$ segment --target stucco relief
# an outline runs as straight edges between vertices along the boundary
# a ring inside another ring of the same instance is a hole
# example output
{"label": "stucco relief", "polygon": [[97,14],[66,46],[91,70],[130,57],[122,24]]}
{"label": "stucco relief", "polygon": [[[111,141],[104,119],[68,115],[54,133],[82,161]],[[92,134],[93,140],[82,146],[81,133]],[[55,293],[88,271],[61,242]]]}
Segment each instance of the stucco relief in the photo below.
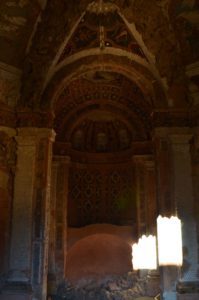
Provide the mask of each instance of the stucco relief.
{"label": "stucco relief", "polygon": [[[110,116],[108,119],[104,118],[99,119],[97,113],[94,111],[92,111],[92,118],[91,116],[81,122],[74,130],[70,139],[71,144],[73,149],[80,151],[85,151],[91,153],[104,153],[104,152],[108,153],[117,152],[129,149],[131,145],[132,139],[136,139],[135,133],[130,131],[124,123],[110,114]],[[102,115],[109,114],[105,112],[101,112]]]}
{"label": "stucco relief", "polygon": [[28,0],[14,0],[12,1],[7,1],[6,5],[9,7],[21,7],[22,8],[27,5],[30,1]]}
{"label": "stucco relief", "polygon": [[0,35],[6,37],[10,39],[14,39],[19,35],[22,28],[26,25],[27,19],[24,15],[24,10],[23,12],[24,7],[28,5],[29,1],[30,0],[20,0],[18,1],[5,1],[1,4],[0,9],[1,7],[0,14]]}
{"label": "stucco relief", "polygon": [[[40,100],[44,81],[49,68],[66,36],[70,36],[71,31],[81,15],[91,1],[80,1],[76,0],[73,4],[62,2],[52,1],[47,4],[46,9],[33,39],[33,42],[28,55],[24,71],[24,80],[25,78],[22,101],[22,103],[32,107],[39,104],[35,102]],[[176,43],[176,38],[171,26],[168,26],[168,18],[163,15],[162,8],[158,6],[160,1],[151,0],[151,1],[127,1],[121,1],[108,1],[117,5],[121,13],[130,23],[134,22],[138,31],[142,36],[145,44],[151,53],[156,56],[156,65],[160,71],[161,75],[167,77],[169,82],[173,81],[173,77],[180,77],[182,73],[181,62]],[[68,20],[70,17],[70,25]]]}
{"label": "stucco relief", "polygon": [[199,59],[199,42],[198,38],[199,34],[199,6],[197,0],[187,0],[179,1],[179,0],[171,4],[171,8],[170,13],[173,20],[174,26],[179,39],[184,59],[186,63],[191,63]]}
{"label": "stucco relief", "polygon": [[16,159],[16,144],[13,138],[10,138],[5,132],[1,131],[0,132],[0,167],[8,167],[6,168],[10,169],[10,167],[15,165]]}
{"label": "stucco relief", "polygon": [[98,48],[103,49],[112,48],[122,49],[134,54],[142,58],[143,59],[147,59],[142,49],[138,43],[135,37],[126,25],[123,19],[119,16],[118,11],[113,8],[115,10],[111,10],[111,4],[102,2],[102,4],[97,2],[93,2],[88,6],[88,10],[79,23],[77,28],[69,40],[64,49],[59,59],[59,63],[78,52],[89,49]]}
{"label": "stucco relief", "polygon": [[20,82],[17,80],[11,81],[7,79],[4,79],[0,77],[0,92],[1,90],[0,97],[0,103],[2,102],[7,105],[13,107],[16,105],[18,100],[20,96]]}
{"label": "stucco relief", "polygon": [[32,40],[32,46],[31,46],[25,63],[24,74],[24,81],[22,101],[24,106],[34,107],[38,106],[38,101],[40,100],[41,92],[46,74],[61,44],[70,32],[84,10],[85,10],[89,0],[59,1],[53,0],[47,2],[46,8],[41,17],[41,21],[38,25],[37,30]]}
{"label": "stucco relief", "polygon": [[24,52],[31,34],[35,22],[37,17],[40,10],[39,5],[36,1],[24,0],[5,0],[0,2],[0,42],[1,46],[0,51],[0,60],[11,65],[18,66],[22,63]]}
{"label": "stucco relief", "polygon": [[15,107],[16,106],[20,96],[21,80],[21,71],[18,69],[6,64],[2,63],[0,63],[0,102],[2,105],[2,107],[6,107],[11,109]]}
{"label": "stucco relief", "polygon": [[19,29],[20,31],[20,27],[25,26],[27,20],[25,18],[21,17],[11,17],[8,15],[3,15],[5,16],[1,16],[1,20],[2,24],[1,23],[1,28],[0,32],[2,36],[3,35],[7,36],[7,34],[16,34],[17,36]]}

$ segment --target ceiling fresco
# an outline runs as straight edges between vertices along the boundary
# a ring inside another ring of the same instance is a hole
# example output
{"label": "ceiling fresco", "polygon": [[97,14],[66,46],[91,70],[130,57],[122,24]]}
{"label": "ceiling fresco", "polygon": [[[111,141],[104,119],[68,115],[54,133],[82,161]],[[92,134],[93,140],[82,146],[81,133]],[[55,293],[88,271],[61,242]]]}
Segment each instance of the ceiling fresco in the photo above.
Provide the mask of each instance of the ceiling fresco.
{"label": "ceiling fresco", "polygon": [[[96,133],[101,129],[103,134],[106,134],[108,140],[108,132],[115,131],[119,132],[119,130],[125,129],[127,138],[130,140],[130,135],[126,132],[131,132],[131,136],[136,140],[142,140],[146,139],[150,128],[150,122],[149,122],[152,105],[146,101],[142,92],[137,85],[123,75],[114,72],[96,71],[92,71],[73,81],[61,91],[55,104],[55,122],[54,127],[57,133],[57,140],[62,141],[68,141],[69,137],[74,135],[73,131],[79,132],[81,126],[83,131]],[[127,125],[121,126],[121,122]],[[112,136],[117,136],[115,132]],[[119,141],[114,143],[119,145]],[[77,125],[80,121],[81,125]],[[84,132],[84,136],[88,134]],[[93,137],[93,141],[97,137]],[[115,119],[119,120],[116,123]]]}
{"label": "ceiling fresco", "polygon": [[[81,76],[81,78],[72,81],[68,87],[68,89],[64,89],[63,94],[67,94],[66,90],[70,90],[70,93],[73,95],[77,94],[77,98],[81,93],[82,91],[90,88],[91,92],[93,88],[93,83],[97,85],[98,84],[105,84],[108,86],[113,87],[122,94],[124,93],[130,97],[134,95],[134,98],[136,93],[138,97],[142,98],[143,96],[141,91],[137,86],[137,85],[123,75],[119,73],[98,70],[96,71],[92,71],[85,74]],[[97,88],[98,92],[100,93],[101,89]]]}
{"label": "ceiling fresco", "polygon": [[69,85],[64,88],[60,94],[55,104],[55,114],[58,114],[64,110],[69,112],[71,109],[76,107],[80,104],[85,103],[91,101],[109,101],[115,102],[122,103],[130,107],[132,107],[134,102],[138,109],[150,112],[151,104],[146,102],[143,95],[141,91],[135,83],[128,79],[124,76],[120,74],[112,72],[98,71],[94,71],[89,73],[88,73],[82,77],[72,81]]}
{"label": "ceiling fresco", "polygon": [[117,12],[114,11],[106,14],[107,15],[96,15],[96,13],[92,13],[88,11],[81,20],[77,28],[68,42],[63,51],[58,62],[59,63],[65,59],[69,56],[74,54],[80,51],[93,48],[98,48],[103,49],[107,47],[113,47],[125,50],[137,55],[142,58],[146,58],[141,48],[136,40],[130,31],[124,23],[124,22]]}
{"label": "ceiling fresco", "polygon": [[[101,1],[83,0],[53,0],[49,1],[41,0],[1,0],[0,5],[0,62],[20,69],[19,81],[24,82],[16,87],[6,78],[2,78],[1,88],[3,92],[3,101],[16,105],[19,113],[24,113],[28,121],[28,113],[55,114],[55,124],[59,129],[58,119],[65,120],[65,115],[68,114],[68,123],[80,111],[86,114],[90,104],[99,105],[100,109],[106,104],[106,111],[110,106],[118,114],[128,111],[131,116],[126,113],[127,119],[134,116],[143,121],[144,128],[151,127],[149,115],[153,112],[154,116],[159,110],[159,121],[163,110],[176,109],[188,110],[193,102],[188,95],[188,87],[189,81],[186,76],[186,66],[194,63],[198,60],[199,47],[198,40],[199,0],[105,0]],[[194,73],[191,78],[195,86],[198,86],[198,75]],[[22,119],[18,124],[25,124]]]}
{"label": "ceiling fresco", "polygon": [[184,60],[186,64],[192,63],[199,59],[199,0],[185,0],[181,1],[177,1],[173,1],[171,5],[170,12],[176,33],[178,37],[183,55]]}
{"label": "ceiling fresco", "polygon": [[1,43],[0,52],[0,60],[14,66],[21,67],[24,57],[26,48],[35,23],[38,15],[40,11],[40,8],[36,1],[24,0],[6,0],[0,2],[0,45]]}

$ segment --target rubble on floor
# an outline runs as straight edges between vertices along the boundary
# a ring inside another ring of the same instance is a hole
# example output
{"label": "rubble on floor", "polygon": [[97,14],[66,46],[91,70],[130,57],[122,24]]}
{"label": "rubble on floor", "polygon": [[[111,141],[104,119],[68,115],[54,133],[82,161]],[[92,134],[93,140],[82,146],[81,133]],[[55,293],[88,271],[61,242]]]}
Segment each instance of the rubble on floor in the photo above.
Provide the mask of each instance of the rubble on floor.
{"label": "rubble on floor", "polygon": [[158,291],[154,289],[151,293],[154,294],[149,294],[150,287],[148,288],[150,284],[147,276],[142,278],[138,278],[137,274],[130,272],[122,276],[115,276],[107,277],[104,281],[99,284],[91,280],[87,280],[87,284],[79,286],[72,286],[69,282],[65,282],[60,285],[57,290],[57,295],[52,297],[53,300],[60,300],[64,299],[71,300],[134,300],[140,297],[145,297],[141,299],[154,299],[147,297],[157,295]]}

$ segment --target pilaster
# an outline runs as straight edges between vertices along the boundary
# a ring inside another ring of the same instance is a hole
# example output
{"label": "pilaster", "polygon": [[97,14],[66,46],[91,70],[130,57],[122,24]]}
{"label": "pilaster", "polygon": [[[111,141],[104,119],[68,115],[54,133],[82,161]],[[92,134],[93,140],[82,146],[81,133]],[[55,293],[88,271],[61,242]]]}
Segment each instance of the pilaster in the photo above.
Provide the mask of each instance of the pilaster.
{"label": "pilaster", "polygon": [[9,260],[10,234],[11,213],[12,205],[13,183],[14,176],[15,172],[16,160],[16,145],[15,140],[16,130],[9,127],[0,126],[0,279],[1,283],[3,279],[1,276],[3,274],[7,274],[8,270]]}
{"label": "pilaster", "polygon": [[133,157],[134,165],[135,163],[136,175],[137,196],[138,228],[138,235],[140,236],[143,234],[154,234],[156,230],[156,222],[155,222],[157,215],[157,204],[155,184],[155,165],[154,161],[153,156],[149,155],[137,155]]}
{"label": "pilaster", "polygon": [[[138,225],[138,237],[140,237],[144,234],[149,234],[156,235],[156,229],[157,207],[157,203],[155,181],[155,166],[154,157],[151,155],[137,155],[133,157],[133,161],[135,166],[136,176],[137,213]],[[147,281],[146,285],[147,295],[152,296],[156,295],[160,292],[159,281],[159,270],[141,270],[139,273],[140,277]]]}
{"label": "pilaster", "polygon": [[194,207],[195,215],[197,230],[197,239],[198,251],[197,249],[198,257],[198,272],[197,270],[198,279],[199,281],[199,200],[198,202],[199,196],[199,155],[199,127],[197,127],[196,129],[195,127],[194,138],[194,144],[193,142],[194,150],[194,157],[192,156],[193,173],[194,181]]}
{"label": "pilaster", "polygon": [[157,128],[154,133],[153,139],[154,141],[156,169],[156,184],[158,208],[158,213],[166,216],[170,216],[175,213],[174,212],[175,208],[172,201],[172,183],[171,172],[170,151],[170,147],[168,138],[167,133],[168,128]]}
{"label": "pilaster", "polygon": [[191,134],[173,134],[168,136],[171,143],[172,157],[173,173],[174,179],[173,190],[173,194],[174,200],[178,215],[182,222],[182,236],[183,240],[184,260],[180,281],[187,282],[192,282],[197,281],[197,269],[198,265],[197,250],[197,242],[196,221],[194,217],[194,209],[193,186],[191,163],[190,146],[190,141],[194,135]]}
{"label": "pilaster", "polygon": [[[159,161],[161,167],[161,161],[166,155],[168,164],[169,166],[168,171],[169,176],[167,182],[167,186],[170,196],[168,199],[170,203],[170,208],[169,215],[176,213],[182,222],[182,233],[184,257],[183,264],[179,274],[178,270],[171,267],[162,268],[163,299],[197,299],[198,294],[192,295],[190,287],[191,285],[194,291],[198,280],[197,273],[198,265],[197,242],[196,221],[194,215],[193,181],[190,148],[190,142],[192,141],[194,130],[187,128],[160,128],[155,130],[155,139],[161,141],[163,140],[166,145],[166,148],[164,156],[160,156],[160,149],[156,143],[156,147],[157,161]],[[168,214],[163,197],[159,196],[159,201],[160,213],[164,215]],[[161,191],[161,185],[165,178],[163,172],[158,172],[158,187],[160,193]],[[177,286],[178,294],[176,291],[176,285]],[[185,288],[189,285],[189,289]]]}
{"label": "pilaster", "polygon": [[37,134],[38,138],[36,161],[35,176],[33,202],[34,200],[33,213],[33,233],[32,256],[32,284],[34,292],[34,299],[46,299],[47,291],[47,283],[48,261],[49,234],[50,222],[50,193],[51,175],[52,153],[52,144],[55,138],[55,134],[53,130],[44,128],[38,130]]}
{"label": "pilaster", "polygon": [[54,213],[51,221],[51,225],[54,229],[54,235],[52,243],[52,247],[53,259],[54,261],[53,266],[55,274],[54,279],[57,285],[62,282],[65,276],[65,271],[67,247],[67,211],[68,189],[68,181],[70,161],[70,157],[66,156],[55,156],[53,160],[52,174],[53,178],[52,187],[52,196],[51,201],[53,204],[54,209]]}
{"label": "pilaster", "polygon": [[46,288],[48,245],[49,217],[50,181],[51,174],[52,146],[55,135],[52,130],[44,128],[20,128],[16,137],[17,147],[17,162],[14,187],[14,192],[12,222],[11,244],[10,259],[10,270],[6,288],[9,299],[36,299],[41,300],[46,299]]}

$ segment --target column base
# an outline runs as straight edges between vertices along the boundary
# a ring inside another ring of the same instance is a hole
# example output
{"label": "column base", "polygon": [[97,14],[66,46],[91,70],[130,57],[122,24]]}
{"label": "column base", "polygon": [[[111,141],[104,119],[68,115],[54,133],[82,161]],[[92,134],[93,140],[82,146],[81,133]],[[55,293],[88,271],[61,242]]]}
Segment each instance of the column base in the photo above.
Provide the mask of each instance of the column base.
{"label": "column base", "polygon": [[30,285],[18,282],[13,282],[11,283],[6,283],[2,290],[0,294],[0,300],[32,300],[32,290]]}
{"label": "column base", "polygon": [[162,297],[163,299],[164,300],[177,300],[177,297],[176,292],[170,291],[166,292],[164,292]]}
{"label": "column base", "polygon": [[177,300],[198,300],[199,298],[199,281],[197,282],[179,282],[177,285]]}
{"label": "column base", "polygon": [[146,283],[147,295],[153,297],[154,297],[154,295],[160,294],[161,290],[160,289],[160,279],[159,272],[152,270],[154,271],[149,271],[147,277],[147,285]]}
{"label": "column base", "polygon": [[191,293],[189,294],[177,294],[177,300],[198,300],[199,298],[199,293],[195,294]]}
{"label": "column base", "polygon": [[31,295],[11,294],[0,294],[0,300],[32,300],[32,296]]}

